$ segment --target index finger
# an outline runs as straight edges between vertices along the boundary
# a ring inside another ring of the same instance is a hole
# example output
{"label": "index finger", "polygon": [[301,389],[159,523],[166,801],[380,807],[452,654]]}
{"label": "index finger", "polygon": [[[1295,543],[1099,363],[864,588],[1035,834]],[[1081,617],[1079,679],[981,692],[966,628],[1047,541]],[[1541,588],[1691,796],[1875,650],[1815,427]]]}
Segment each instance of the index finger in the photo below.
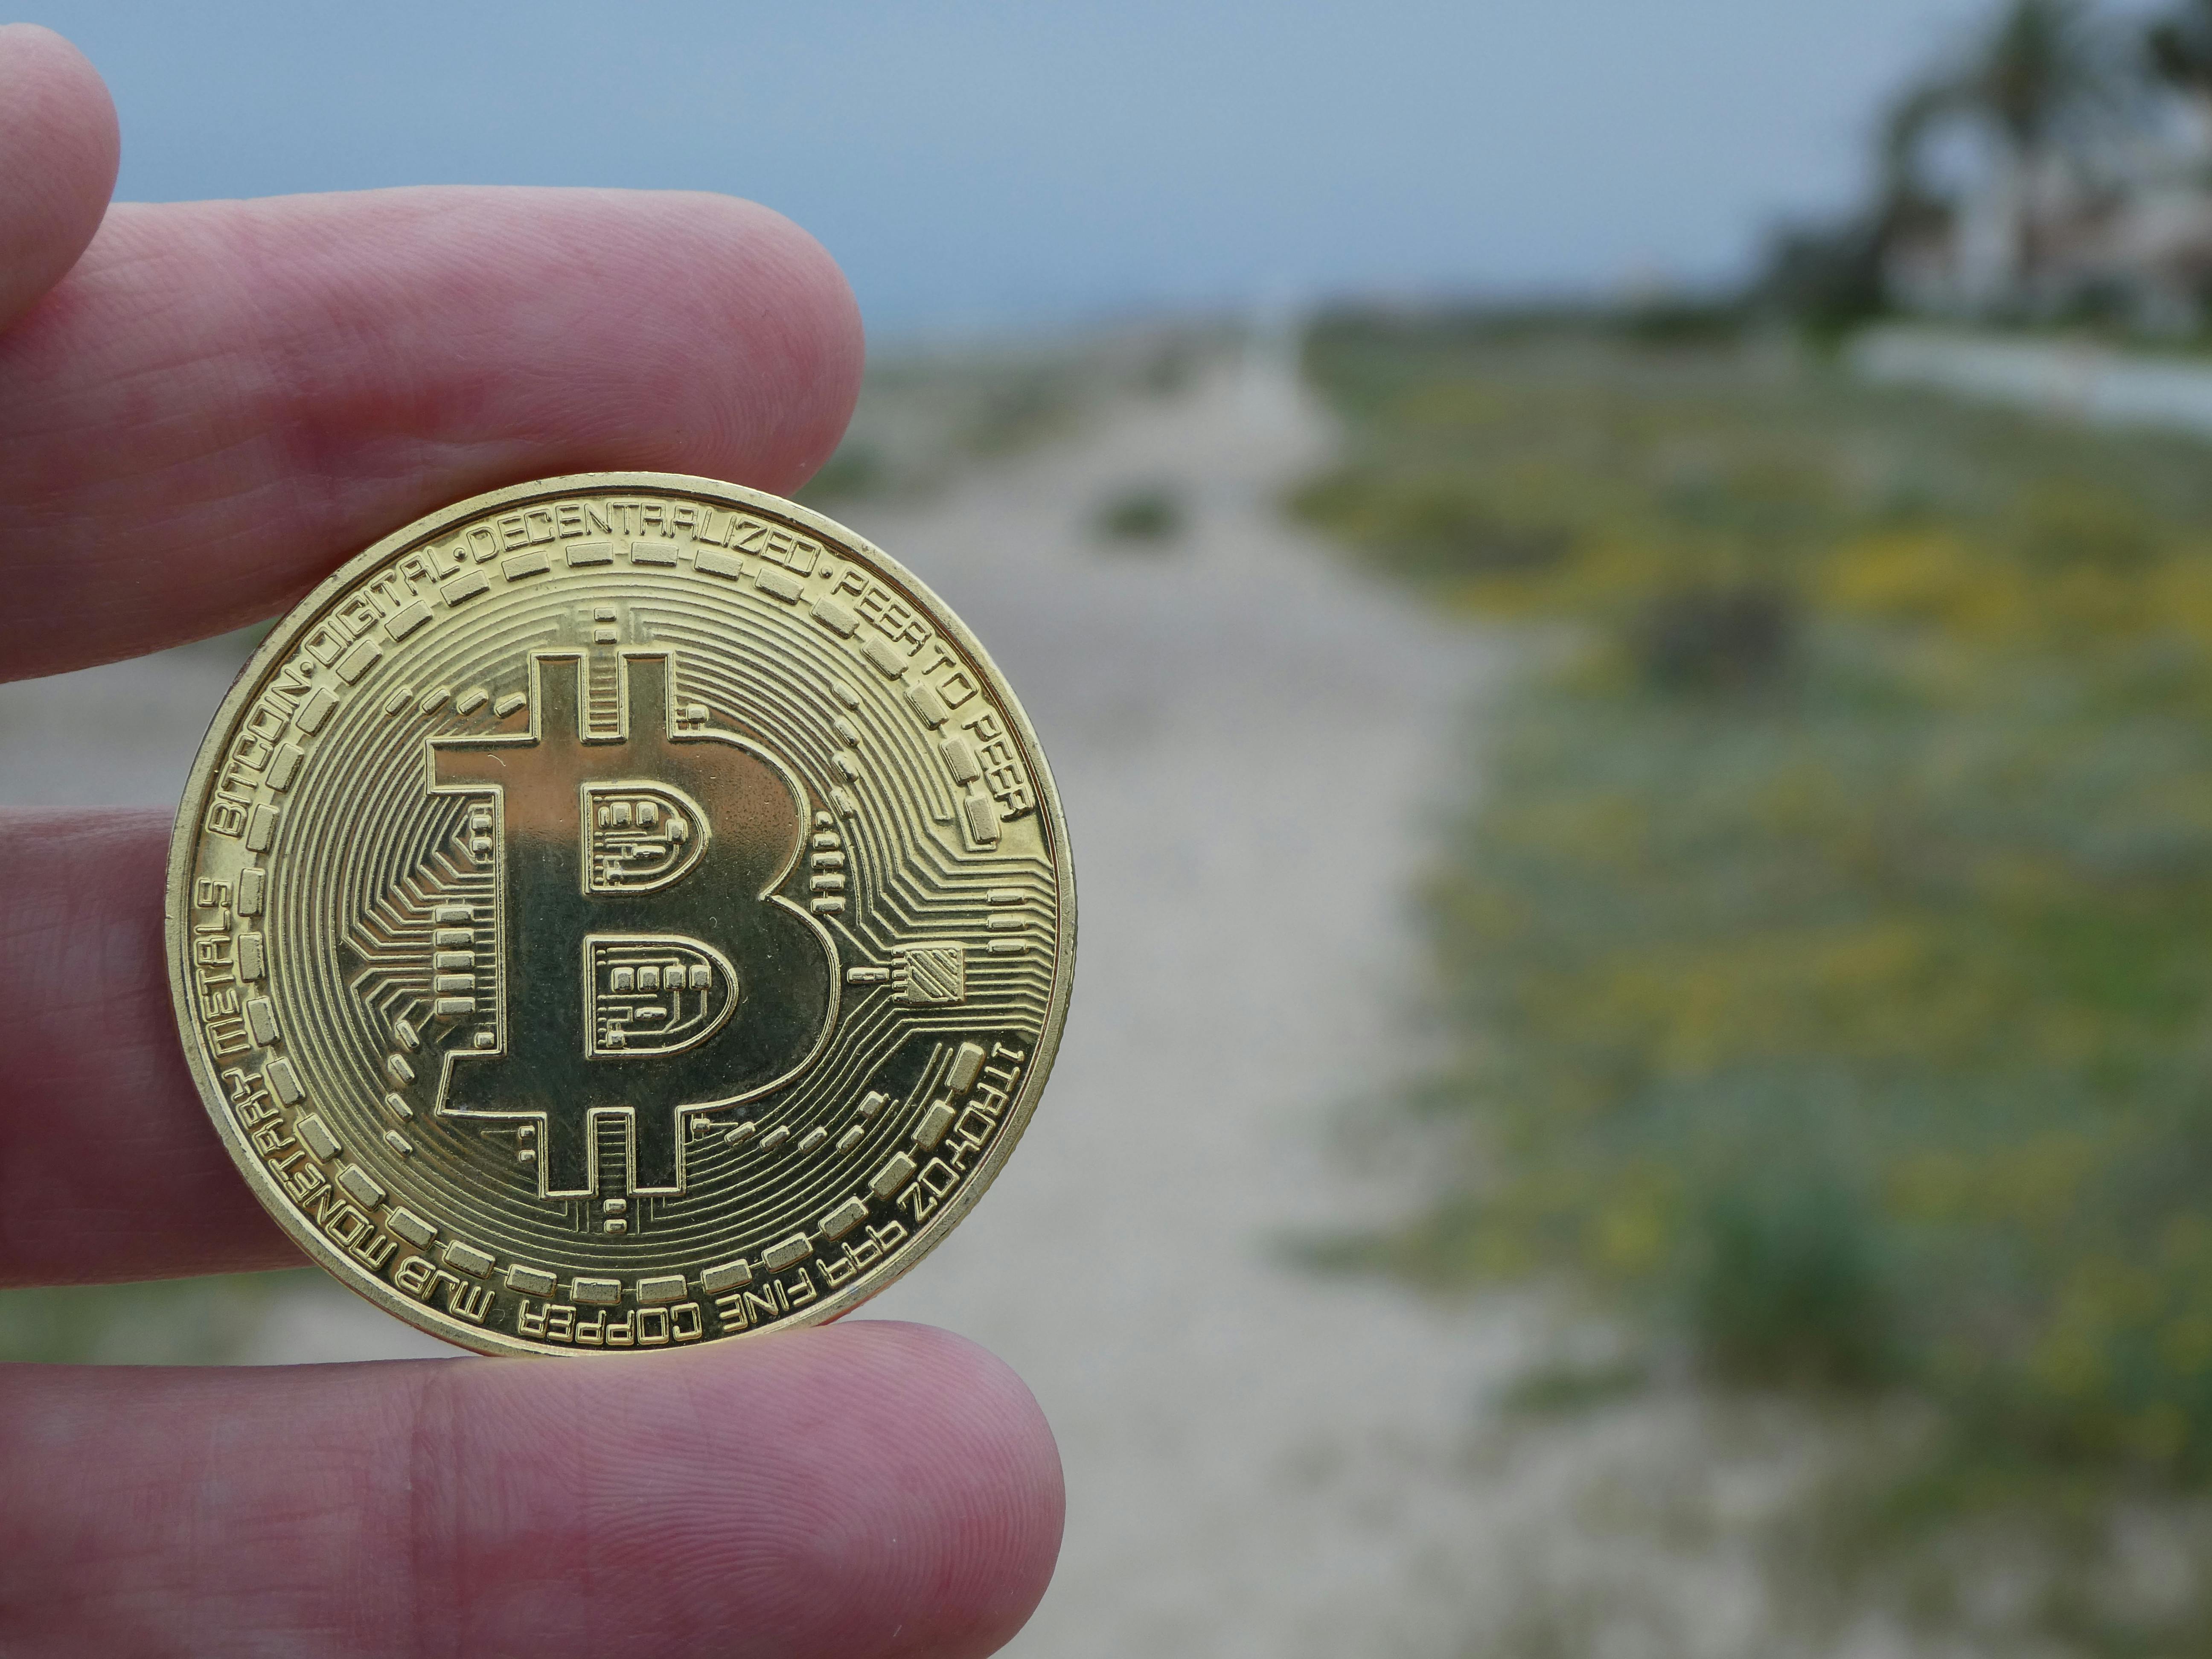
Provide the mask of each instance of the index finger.
{"label": "index finger", "polygon": [[0,611],[0,678],[42,675],[156,648],[266,616],[374,538],[447,501],[520,478],[586,470],[635,469],[706,474],[787,493],[827,459],[851,413],[864,354],[856,307],[836,264],[806,234],[764,207],[708,194],[459,187],[112,209],[82,260],[0,345],[0,575],[41,600]]}

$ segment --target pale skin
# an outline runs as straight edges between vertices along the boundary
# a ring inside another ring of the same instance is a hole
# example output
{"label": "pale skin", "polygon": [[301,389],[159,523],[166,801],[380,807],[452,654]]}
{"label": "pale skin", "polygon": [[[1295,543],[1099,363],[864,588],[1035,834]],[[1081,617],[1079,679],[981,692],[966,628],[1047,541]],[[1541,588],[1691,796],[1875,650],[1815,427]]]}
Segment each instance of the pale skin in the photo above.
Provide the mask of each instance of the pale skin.
{"label": "pale skin", "polygon": [[[269,616],[376,537],[453,499],[529,477],[600,468],[699,473],[788,492],[828,457],[851,411],[863,349],[850,292],[820,246],[775,214],[725,197],[582,191],[442,189],[159,206],[109,204],[118,156],[114,111],[92,66],[49,31],[0,27],[0,679],[40,676],[142,653]],[[1008,1639],[1042,1595],[1059,1545],[1063,1496],[1057,1451],[1034,1400],[1000,1362],[954,1336],[916,1327],[856,1323],[611,1363],[466,1360],[237,1370],[0,1366],[0,1648],[12,1654],[836,1656],[985,1654]],[[143,1279],[297,1264],[218,1145],[184,1068],[166,986],[161,917],[167,811],[0,812],[0,1285]]]}

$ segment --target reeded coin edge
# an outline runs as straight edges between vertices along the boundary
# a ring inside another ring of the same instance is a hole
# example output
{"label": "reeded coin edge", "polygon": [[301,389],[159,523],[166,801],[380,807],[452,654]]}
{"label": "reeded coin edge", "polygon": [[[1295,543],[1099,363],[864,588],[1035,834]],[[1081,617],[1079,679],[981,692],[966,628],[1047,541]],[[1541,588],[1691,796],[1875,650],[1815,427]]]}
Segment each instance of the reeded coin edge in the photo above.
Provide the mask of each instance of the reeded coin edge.
{"label": "reeded coin edge", "polygon": [[335,599],[380,565],[442,535],[454,524],[508,504],[588,489],[637,489],[690,495],[780,520],[833,544],[908,589],[984,673],[1023,749],[1052,848],[1059,905],[1053,976],[1044,1018],[1018,1095],[989,1155],[884,1266],[773,1323],[715,1338],[715,1342],[739,1340],[833,1321],[888,1288],[932,1252],[981,1200],[1019,1143],[1049,1078],[1067,1018],[1077,941],[1076,889],[1067,828],[1049,764],[1025,710],[991,656],[959,615],[904,565],[861,535],[802,504],[748,487],[698,476],[647,471],[605,471],[558,475],[483,492],[420,516],[345,561],[289,611],[247,660],[215,712],[187,778],[173,828],[164,899],[165,939],[172,1000],[187,1066],[210,1120],[258,1200],[304,1253],[342,1284],[391,1315],[456,1346],[486,1355],[623,1357],[614,1351],[544,1345],[464,1322],[404,1295],[346,1256],[289,1202],[235,1124],[191,1015],[188,990],[190,885],[202,820],[231,726],[301,635]]}

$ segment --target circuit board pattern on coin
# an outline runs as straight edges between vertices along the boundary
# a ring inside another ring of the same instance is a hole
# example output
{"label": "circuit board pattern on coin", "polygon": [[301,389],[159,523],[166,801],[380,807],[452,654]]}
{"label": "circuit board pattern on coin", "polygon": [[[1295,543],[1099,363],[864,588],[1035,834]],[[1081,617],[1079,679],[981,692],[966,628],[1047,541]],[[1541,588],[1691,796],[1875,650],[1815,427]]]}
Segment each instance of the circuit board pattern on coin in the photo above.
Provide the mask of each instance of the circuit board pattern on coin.
{"label": "circuit board pattern on coin", "polygon": [[1012,1150],[1036,1102],[1064,1020],[1074,944],[1073,878],[1056,796],[1029,724],[987,656],[940,602],[879,550],[806,508],[729,484],[664,474],[591,474],[520,486],[459,504],[391,536],[341,568],[272,633],[223,704],[192,773],[173,846],[168,904],[173,983],[191,1068],[224,1139],[263,1201],[319,1261],[385,1308],[480,1352],[601,1352],[679,1346],[835,1316],[898,1276],[967,1211]]}

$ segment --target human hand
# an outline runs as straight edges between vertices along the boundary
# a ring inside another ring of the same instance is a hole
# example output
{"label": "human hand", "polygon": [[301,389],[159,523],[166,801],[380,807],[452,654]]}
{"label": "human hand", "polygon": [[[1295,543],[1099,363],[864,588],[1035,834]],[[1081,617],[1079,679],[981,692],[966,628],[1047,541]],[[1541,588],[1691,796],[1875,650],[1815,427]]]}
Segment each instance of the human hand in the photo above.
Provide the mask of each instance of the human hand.
{"label": "human hand", "polygon": [[[628,468],[708,474],[787,492],[830,453],[852,408],[862,354],[857,315],[839,272],[813,241],[767,210],[710,195],[456,188],[107,210],[118,143],[107,94],[85,60],[46,30],[0,27],[0,679],[48,674],[209,635],[273,612],[378,534],[459,496],[537,475]],[[985,1653],[1007,1639],[1042,1595],[1059,1541],[1063,1494],[1051,1436],[1023,1385],[989,1356],[942,1332],[854,1323],[617,1363],[476,1359],[245,1370],[0,1366],[0,1650],[13,1654],[590,1655]],[[0,812],[0,1284],[83,1282],[277,1267],[300,1259],[237,1176],[186,1077],[169,1000],[161,921],[168,812]]]}

